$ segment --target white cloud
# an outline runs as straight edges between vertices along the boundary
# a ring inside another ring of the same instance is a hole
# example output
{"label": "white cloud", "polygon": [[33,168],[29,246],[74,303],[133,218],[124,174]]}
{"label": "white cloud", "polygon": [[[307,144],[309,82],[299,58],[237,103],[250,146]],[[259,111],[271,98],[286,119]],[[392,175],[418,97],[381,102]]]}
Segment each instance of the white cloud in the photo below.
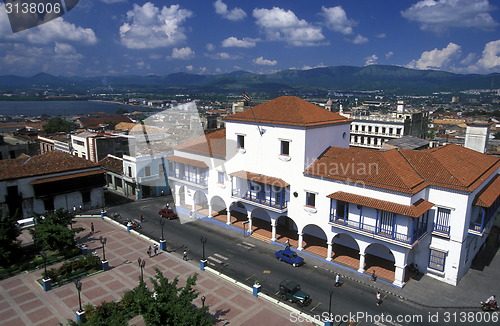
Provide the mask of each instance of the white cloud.
{"label": "white cloud", "polygon": [[359,34],[358,33],[352,41],[352,43],[356,44],[360,44],[367,43],[369,40],[365,37]]}
{"label": "white cloud", "polygon": [[253,16],[256,20],[256,24],[260,27],[268,40],[275,41],[283,41],[294,46],[311,46],[325,44],[320,42],[325,38],[320,27],[314,26],[302,19],[300,19],[290,10],[287,11],[278,7],[274,7],[271,9],[253,9]]}
{"label": "white cloud", "polygon": [[394,52],[390,51],[385,54],[386,59],[387,59],[391,58],[394,54]]}
{"label": "white cloud", "polygon": [[182,48],[173,48],[171,58],[174,59],[178,59],[185,60],[190,59],[195,57],[195,52],[189,47],[186,47]]}
{"label": "white cloud", "polygon": [[126,2],[128,0],[99,0],[102,2],[108,4],[110,4],[122,2]]}
{"label": "white cloud", "polygon": [[191,65],[187,65],[189,66],[185,66],[186,70],[191,71],[193,71],[194,67]]}
{"label": "white cloud", "polygon": [[365,66],[368,65],[372,65],[377,64],[378,56],[374,54],[370,56],[365,58]]}
{"label": "white cloud", "polygon": [[142,7],[134,3],[133,9],[127,12],[127,22],[122,25],[119,30],[120,32],[121,43],[126,47],[132,49],[147,49],[172,46],[186,40],[185,29],[183,25],[188,18],[192,17],[193,13],[185,9],[181,9],[179,5],[172,5],[169,7],[164,6],[160,9],[150,2],[146,2]]}
{"label": "white cloud", "polygon": [[258,39],[243,38],[241,40],[235,37],[230,37],[222,41],[222,47],[233,47],[250,48],[255,47],[258,40]]}
{"label": "white cloud", "polygon": [[496,40],[498,41],[493,41],[486,44],[482,54],[482,57],[478,60],[477,65],[481,68],[492,71],[496,69],[496,70],[500,70],[500,40]]}
{"label": "white cloud", "polygon": [[494,7],[490,5],[488,0],[421,0],[405,10],[401,12],[402,16],[407,19],[419,23],[422,30],[428,30],[440,33],[450,28],[462,27],[484,29],[490,29],[494,27],[498,24],[491,15],[490,12],[494,10]]}
{"label": "white cloud", "polygon": [[339,32],[345,35],[349,35],[354,33],[353,27],[357,25],[357,22],[353,20],[347,18],[347,15],[342,6],[338,6],[329,8],[323,6],[321,15],[325,18],[325,22],[327,27],[337,32]]}
{"label": "white cloud", "polygon": [[449,43],[446,47],[440,50],[436,48],[430,51],[423,52],[418,60],[413,60],[405,67],[424,70],[431,69],[444,69],[449,68],[451,61],[459,56],[461,51],[461,47],[454,43]]}
{"label": "white cloud", "polygon": [[265,59],[261,56],[253,60],[254,63],[258,65],[274,66],[275,65],[278,63],[276,60],[273,60]]}
{"label": "white cloud", "polygon": [[460,61],[460,64],[464,65],[468,65],[476,58],[476,54],[474,53],[469,53],[465,58]]}
{"label": "white cloud", "polygon": [[208,71],[208,68],[204,67],[200,67],[199,70],[200,73],[204,73]]}
{"label": "white cloud", "polygon": [[214,51],[216,47],[214,44],[210,43],[209,43],[206,45],[206,49],[211,52],[212,51]]}
{"label": "white cloud", "polygon": [[380,34],[376,34],[375,37],[378,38],[386,38],[387,37],[386,33],[378,33]]}
{"label": "white cloud", "polygon": [[217,14],[221,15],[222,17],[232,21],[236,21],[244,19],[247,15],[245,11],[240,8],[237,7],[231,10],[228,10],[228,6],[221,0],[217,0],[213,5]]}
{"label": "white cloud", "polygon": [[206,54],[206,56],[211,58],[214,59],[220,59],[224,60],[233,59],[237,59],[241,58],[241,57],[237,55],[233,55],[225,52],[220,52],[218,53],[210,54]]}

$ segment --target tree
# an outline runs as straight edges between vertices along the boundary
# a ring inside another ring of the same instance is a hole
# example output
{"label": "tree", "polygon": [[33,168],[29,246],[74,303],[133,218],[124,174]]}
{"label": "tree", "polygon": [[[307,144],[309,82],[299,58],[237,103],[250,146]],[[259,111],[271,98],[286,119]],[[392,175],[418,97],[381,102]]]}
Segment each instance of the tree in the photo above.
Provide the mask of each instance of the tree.
{"label": "tree", "polygon": [[0,210],[0,266],[6,267],[10,265],[14,262],[17,255],[20,247],[20,243],[17,239],[21,232],[21,231],[17,226],[17,215],[11,216],[9,215],[3,216],[3,212],[4,211]]}
{"label": "tree", "polygon": [[55,117],[57,118],[50,119],[43,127],[44,132],[49,133],[65,132],[67,133],[77,128],[76,124],[73,122],[65,120],[59,117]]}
{"label": "tree", "polygon": [[69,211],[59,208],[55,212],[44,215],[35,215],[35,227],[30,230],[32,236],[35,240],[35,244],[42,250],[64,251],[66,249],[74,247],[77,244],[74,238],[76,233],[83,231],[83,228],[75,228],[71,229],[67,226],[71,223],[73,216]]}

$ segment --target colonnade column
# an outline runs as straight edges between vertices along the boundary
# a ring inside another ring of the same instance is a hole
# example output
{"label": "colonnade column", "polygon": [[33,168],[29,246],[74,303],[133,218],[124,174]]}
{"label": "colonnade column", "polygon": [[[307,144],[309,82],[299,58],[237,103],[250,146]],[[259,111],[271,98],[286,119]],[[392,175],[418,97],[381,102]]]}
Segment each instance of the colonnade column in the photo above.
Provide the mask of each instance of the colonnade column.
{"label": "colonnade column", "polygon": [[298,246],[297,250],[301,250],[300,251],[304,249],[303,246],[303,233],[298,233]]}
{"label": "colonnade column", "polygon": [[272,234],[271,242],[272,241],[276,241],[276,224],[277,220],[271,218]]}
{"label": "colonnade column", "polygon": [[359,267],[358,272],[363,273],[364,273],[365,269],[364,270],[365,260],[365,254],[360,252],[360,254]]}
{"label": "colonnade column", "polygon": [[328,245],[327,252],[327,256],[326,260],[328,261],[332,261],[332,242],[327,242],[327,247]]}

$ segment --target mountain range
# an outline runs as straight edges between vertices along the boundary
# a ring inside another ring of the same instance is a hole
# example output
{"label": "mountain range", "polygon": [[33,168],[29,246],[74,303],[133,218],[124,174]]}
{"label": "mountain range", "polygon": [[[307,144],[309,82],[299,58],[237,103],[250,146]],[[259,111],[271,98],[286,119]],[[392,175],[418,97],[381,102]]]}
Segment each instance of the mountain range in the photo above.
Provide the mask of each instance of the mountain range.
{"label": "mountain range", "polygon": [[68,91],[93,91],[105,89],[111,89],[115,91],[132,90],[166,91],[183,89],[212,92],[228,92],[232,91],[263,92],[283,91],[300,89],[307,90],[341,90],[345,91],[374,90],[381,90],[394,93],[425,93],[441,91],[458,91],[468,89],[500,89],[500,73],[486,75],[472,74],[459,74],[435,70],[420,70],[410,69],[398,66],[376,65],[364,66],[366,67],[344,66],[325,67],[306,70],[284,70],[269,74],[259,74],[243,71],[235,71],[230,73],[214,75],[203,75],[180,72],[161,76],[157,75],[140,76],[136,75],[107,76],[91,77],[69,76],[56,76],[45,73],[40,73],[30,77],[24,77],[13,75],[6,75],[0,76],[0,90],[6,91],[22,88],[63,88]]}

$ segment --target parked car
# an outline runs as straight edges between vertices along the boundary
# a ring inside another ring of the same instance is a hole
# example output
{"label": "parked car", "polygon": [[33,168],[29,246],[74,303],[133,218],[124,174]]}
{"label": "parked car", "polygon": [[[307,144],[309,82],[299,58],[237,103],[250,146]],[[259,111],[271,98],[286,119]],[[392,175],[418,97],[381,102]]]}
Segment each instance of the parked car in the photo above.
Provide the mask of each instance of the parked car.
{"label": "parked car", "polygon": [[312,300],[309,295],[305,292],[301,290],[301,288],[299,284],[293,281],[289,280],[285,280],[280,283],[279,288],[278,295],[279,293],[281,299],[285,301],[292,301],[290,302],[295,303],[300,307],[306,306],[311,304]]}
{"label": "parked car", "polygon": [[291,264],[295,267],[299,266],[303,264],[304,264],[304,259],[301,257],[297,255],[297,253],[288,248],[286,248],[286,249],[275,252],[275,255],[278,260],[287,262],[287,263]]}
{"label": "parked car", "polygon": [[163,208],[157,213],[161,216],[168,219],[174,219],[178,217],[177,213],[175,213],[172,209],[168,208]]}

